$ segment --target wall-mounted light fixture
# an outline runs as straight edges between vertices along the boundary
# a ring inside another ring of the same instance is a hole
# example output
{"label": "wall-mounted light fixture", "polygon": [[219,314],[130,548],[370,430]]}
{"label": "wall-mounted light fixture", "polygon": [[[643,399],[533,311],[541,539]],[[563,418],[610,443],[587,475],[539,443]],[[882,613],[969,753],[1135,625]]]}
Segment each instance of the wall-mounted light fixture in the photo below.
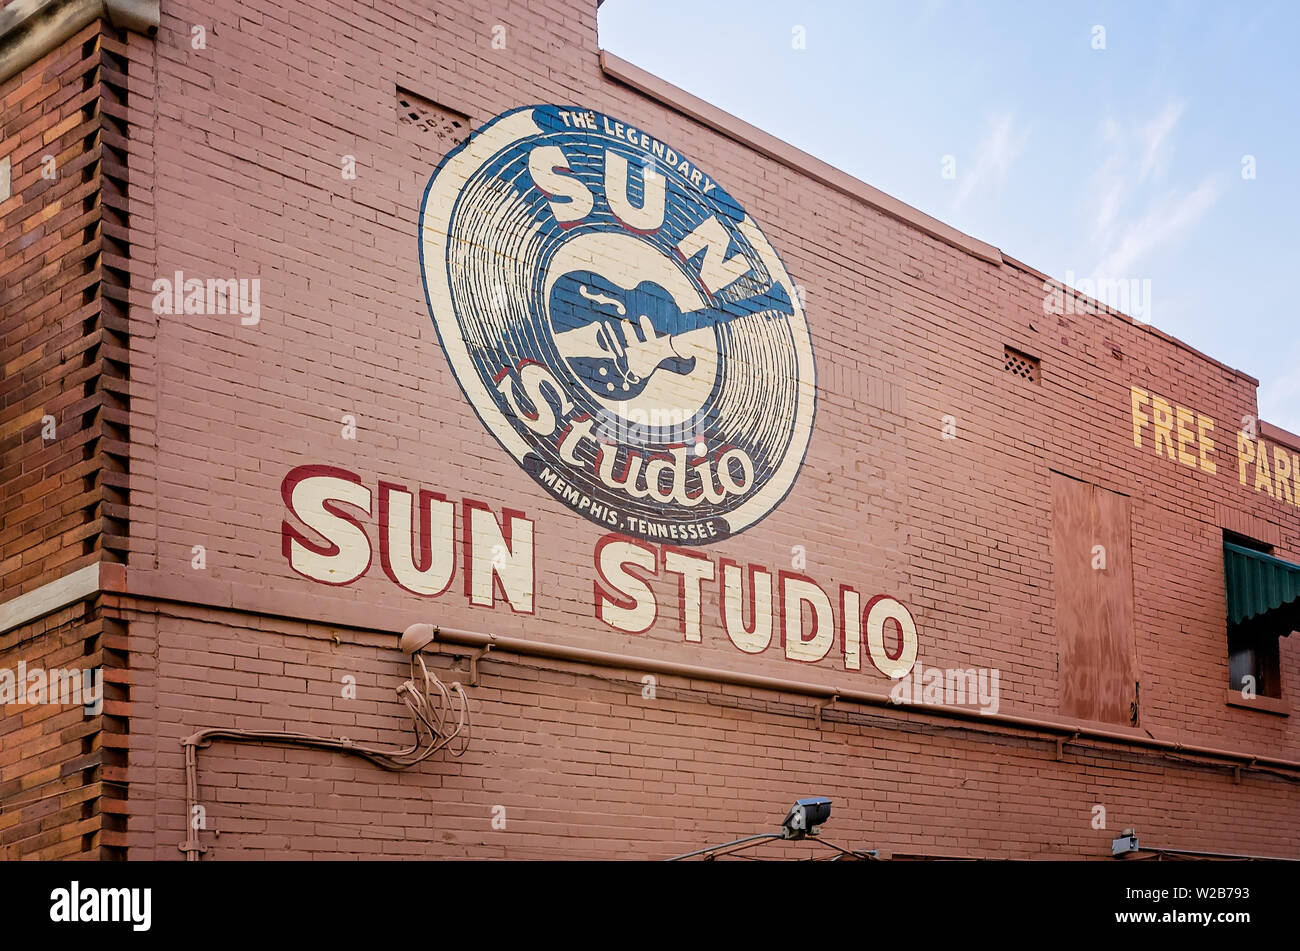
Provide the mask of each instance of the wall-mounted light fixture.
{"label": "wall-mounted light fixture", "polygon": [[810,837],[836,854],[819,857],[831,861],[843,859],[872,860],[879,858],[877,851],[850,850],[818,838],[821,827],[829,819],[832,801],[826,797],[808,797],[797,800],[791,808],[782,823],[782,831],[751,835],[718,845],[697,850],[673,857],[666,861],[676,861],[697,857],[707,861],[732,855],[771,841],[787,840],[796,841]]}

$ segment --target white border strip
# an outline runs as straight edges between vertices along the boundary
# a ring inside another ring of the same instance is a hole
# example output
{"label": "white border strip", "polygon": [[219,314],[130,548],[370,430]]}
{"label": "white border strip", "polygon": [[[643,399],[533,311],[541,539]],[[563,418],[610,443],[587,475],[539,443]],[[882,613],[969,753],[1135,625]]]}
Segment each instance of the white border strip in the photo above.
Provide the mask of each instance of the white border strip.
{"label": "white border strip", "polygon": [[94,595],[100,591],[100,563],[96,562],[27,593],[0,604],[0,633],[6,632],[20,625],[49,614]]}

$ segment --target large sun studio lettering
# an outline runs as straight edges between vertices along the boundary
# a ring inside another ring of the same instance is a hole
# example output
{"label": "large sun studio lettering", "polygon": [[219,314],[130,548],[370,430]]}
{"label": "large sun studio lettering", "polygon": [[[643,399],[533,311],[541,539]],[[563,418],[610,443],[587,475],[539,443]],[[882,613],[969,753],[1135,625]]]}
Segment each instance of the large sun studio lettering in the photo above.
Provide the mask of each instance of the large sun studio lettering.
{"label": "large sun studio lettering", "polygon": [[[680,638],[690,645],[714,638],[747,655],[775,651],[791,662],[820,663],[838,646],[844,668],[904,677],[917,658],[917,626],[904,604],[883,594],[867,598],[845,583],[835,592],[802,574],[715,558],[694,548],[750,529],[782,502],[797,477],[812,432],[816,387],[812,350],[801,301],[779,257],[759,227],[723,189],[685,156],[643,131],[594,111],[535,105],[498,116],[445,158],[431,178],[421,207],[419,245],[426,301],[452,372],[480,420],[515,461],[554,498],[601,528],[592,556],[591,616],[610,630],[641,635],[674,610]],[[332,466],[304,465],[283,480],[282,553],[297,574],[329,585],[353,585],[375,565],[404,593],[425,599],[453,596],[457,570],[470,605],[536,613],[535,522],[520,512],[381,479],[373,490],[358,474]]]}
{"label": "large sun studio lettering", "polygon": [[[631,636],[645,633],[662,620],[674,621],[683,642],[693,645],[712,640],[751,655],[775,650],[789,662],[819,663],[838,645],[844,669],[857,672],[868,664],[891,679],[904,676],[913,668],[918,648],[916,623],[904,604],[883,594],[865,600],[853,586],[841,585],[836,597],[807,575],[714,558],[698,550],[650,543],[610,532],[596,542],[593,555],[592,615],[611,629]],[[384,575],[406,593],[424,598],[453,596],[458,567],[463,577],[463,594],[472,606],[491,608],[504,602],[516,613],[535,614],[536,553],[534,521],[522,512],[505,508],[498,516],[485,503],[381,480],[373,491],[358,475],[339,467],[308,465],[290,471],[281,488],[288,517],[282,525],[283,554],[297,574],[328,585],[351,585],[367,575],[377,560]]]}

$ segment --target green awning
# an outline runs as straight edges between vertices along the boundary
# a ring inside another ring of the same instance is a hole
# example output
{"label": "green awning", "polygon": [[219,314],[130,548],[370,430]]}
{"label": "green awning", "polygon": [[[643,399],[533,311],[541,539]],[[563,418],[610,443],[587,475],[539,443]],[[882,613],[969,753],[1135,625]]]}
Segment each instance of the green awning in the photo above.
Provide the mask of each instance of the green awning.
{"label": "green awning", "polygon": [[1269,555],[1230,543],[1224,542],[1224,551],[1228,622],[1234,625],[1248,624],[1252,627],[1266,627],[1276,634],[1285,635],[1300,627],[1300,566]]}

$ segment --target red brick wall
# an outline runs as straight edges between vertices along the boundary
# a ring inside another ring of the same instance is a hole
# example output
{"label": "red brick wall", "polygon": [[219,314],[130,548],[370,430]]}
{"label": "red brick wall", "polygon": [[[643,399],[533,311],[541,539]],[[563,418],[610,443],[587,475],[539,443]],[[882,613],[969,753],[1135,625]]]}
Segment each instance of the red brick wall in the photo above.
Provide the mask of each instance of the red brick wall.
{"label": "red brick wall", "polygon": [[121,561],[126,519],[125,429],[126,425],[124,268],[126,255],[126,214],[121,198],[124,134],[119,122],[124,79],[117,40],[94,23],[0,86],[0,156],[11,159],[12,194],[0,207],[4,230],[3,260],[0,264],[0,487],[0,571],[6,597],[28,591],[96,560]]}
{"label": "red brick wall", "polygon": [[[615,633],[592,614],[593,550],[602,533],[544,494],[485,432],[450,373],[422,295],[416,240],[420,197],[449,135],[398,121],[399,87],[479,124],[522,103],[575,104],[623,117],[690,155],[754,216],[803,288],[818,371],[818,414],[806,460],[790,495],[756,528],[707,549],[709,556],[789,570],[793,545],[806,548],[807,572],[833,593],[841,583],[900,598],[916,616],[923,665],[1000,668],[1003,712],[1050,717],[1062,703],[1051,541],[1052,470],[1130,496],[1141,727],[1165,739],[1300,758],[1300,733],[1289,718],[1227,706],[1221,530],[1242,519],[1273,534],[1280,555],[1300,559],[1298,508],[1238,484],[1228,435],[1256,410],[1254,381],[1113,314],[1044,315],[1042,277],[1013,262],[991,265],[811,179],[601,75],[590,0],[493,8],[450,2],[431,12],[223,1],[165,5],[158,41],[129,38],[132,273],[130,627],[132,655],[130,855],[177,859],[184,814],[183,737],[204,726],[283,729],[403,743],[391,688],[406,674],[392,635],[412,620],[881,691],[890,683],[869,668],[846,675],[839,660],[795,667],[777,654],[741,655],[708,620],[700,645],[681,642],[674,583],[658,578],[661,622],[640,637]],[[1054,742],[923,721],[903,711],[831,713],[818,733],[808,704],[748,690],[664,687],[655,703],[642,702],[639,677],[493,657],[472,696],[478,729],[470,753],[395,776],[334,754],[220,745],[200,753],[200,799],[210,812],[202,840],[212,855],[662,855],[769,826],[798,794],[832,794],[840,840],[901,851],[1097,856],[1123,827],[1183,847],[1297,854],[1300,824],[1293,782],[1265,772],[1232,773],[1120,747],[1070,746],[1058,764]],[[525,511],[537,524],[536,614],[470,608],[459,580],[433,601],[401,593],[376,566],[356,584],[330,589],[293,574],[281,553],[282,479],[304,463],[345,467],[373,488],[380,478]],[[1215,418],[1221,470],[1212,476],[1132,445],[1131,385]],[[200,278],[261,278],[261,323],[242,327],[237,317],[155,315],[151,280],[179,271]],[[1004,344],[1042,359],[1038,386],[1003,371]],[[1300,677],[1300,646],[1283,639],[1283,682]],[[342,700],[337,682],[350,672],[364,688],[357,701]],[[705,585],[705,619],[718,618],[716,585]],[[492,806],[506,806],[508,831],[491,829]],[[1107,829],[1092,829],[1092,805],[1107,806]],[[357,439],[341,438],[343,414],[356,417]],[[206,26],[206,49],[192,47],[193,25]],[[496,24],[506,26],[506,49],[491,48]],[[958,439],[941,438],[945,416],[955,417]],[[356,180],[340,176],[347,155],[356,157]],[[707,821],[674,818],[709,807]]]}
{"label": "red brick wall", "polygon": [[[406,773],[388,773],[355,758],[313,750],[215,743],[197,754],[205,858],[663,858],[775,827],[795,798],[816,793],[835,800],[826,837],[843,846],[889,852],[1021,858],[1105,857],[1118,832],[1134,826],[1144,844],[1256,854],[1295,854],[1300,810],[1292,780],[1251,772],[1236,786],[1229,771],[1114,747],[1067,745],[1059,762],[1054,740],[985,732],[899,713],[844,705],[825,712],[818,730],[807,698],[662,677],[653,700],[644,699],[640,673],[493,655],[480,663],[469,749],[459,760],[439,756]],[[130,851],[133,858],[177,858],[185,836],[180,741],[198,726],[235,724],[250,730],[300,729],[398,748],[410,744],[409,724],[391,689],[407,676],[406,663],[386,636],[188,608],[167,608],[161,616],[131,614],[132,645],[157,645],[137,675],[135,699],[160,710],[148,738],[133,734]],[[465,657],[433,656],[427,661],[444,681],[469,680]],[[356,677],[356,700],[342,699],[342,677]],[[1095,805],[1106,807],[1106,828],[1092,827]],[[139,789],[146,769],[158,784],[151,794]],[[789,853],[806,857],[816,847],[798,846]]]}
{"label": "red brick wall", "polygon": [[124,640],[121,626],[92,601],[78,603],[10,631],[0,640],[0,668],[12,671],[28,670],[63,671],[106,670],[103,711],[91,715],[80,705],[16,703],[0,705],[0,857],[7,859],[115,859],[125,857],[126,725],[121,704],[129,674],[122,673]]}
{"label": "red brick wall", "polygon": [[[126,261],[129,254],[125,200],[124,50],[115,34],[93,23],[0,85],[0,155],[12,162],[12,194],[0,207],[4,231],[0,281],[0,578],[5,602],[95,562],[121,562],[125,557],[128,493]],[[40,670],[105,668],[112,700],[101,713],[88,716],[80,706],[0,704],[0,853],[6,858],[121,858],[124,854],[125,711],[116,705],[127,697],[125,659],[112,641],[122,630],[92,599],[0,633],[0,669],[15,675],[19,662]]]}

